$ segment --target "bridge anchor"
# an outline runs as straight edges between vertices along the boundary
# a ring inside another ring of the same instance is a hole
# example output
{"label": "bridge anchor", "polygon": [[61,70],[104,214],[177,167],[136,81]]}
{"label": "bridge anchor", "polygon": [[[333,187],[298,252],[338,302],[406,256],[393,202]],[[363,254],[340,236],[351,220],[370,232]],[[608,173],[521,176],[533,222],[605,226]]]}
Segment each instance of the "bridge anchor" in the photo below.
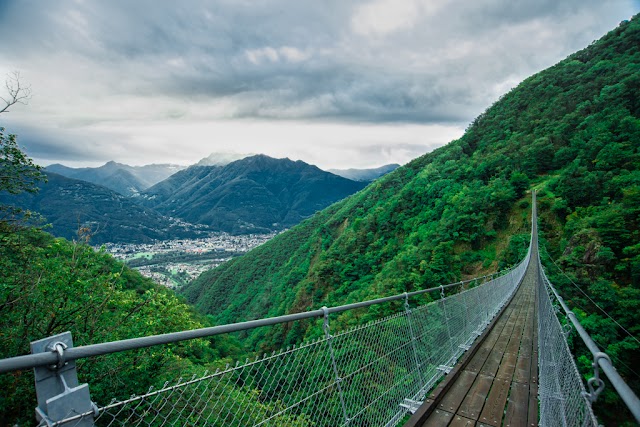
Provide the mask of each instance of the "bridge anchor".
{"label": "bridge anchor", "polygon": [[65,361],[65,350],[74,346],[70,331],[57,335],[32,342],[31,347],[32,354],[48,352],[56,353],[59,359],[55,365],[34,367],[35,385],[38,405],[35,410],[36,418],[40,425],[53,426],[62,421],[75,421],[74,426],[83,427],[94,427],[94,417],[97,416],[98,408],[90,399],[89,388],[88,384],[78,384],[75,360]]}
{"label": "bridge anchor", "polygon": [[412,414],[414,414],[419,408],[423,403],[423,401],[419,401],[407,398],[406,397],[402,403],[400,403],[400,406],[406,409]]}

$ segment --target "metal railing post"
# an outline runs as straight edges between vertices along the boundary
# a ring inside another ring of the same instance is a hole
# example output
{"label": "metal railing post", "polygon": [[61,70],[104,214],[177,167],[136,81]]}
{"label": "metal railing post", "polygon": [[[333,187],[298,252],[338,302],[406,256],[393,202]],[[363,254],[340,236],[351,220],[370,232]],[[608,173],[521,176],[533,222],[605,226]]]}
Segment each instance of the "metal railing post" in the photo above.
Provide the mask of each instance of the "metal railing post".
{"label": "metal railing post", "polygon": [[405,291],[405,300],[404,304],[405,312],[407,319],[412,347],[416,367],[420,381],[420,389],[426,385],[425,381],[421,371],[421,363],[420,363],[417,351],[416,342],[417,340],[414,333],[411,317],[411,310],[408,299],[408,295]]}
{"label": "metal railing post", "polygon": [[88,384],[78,384],[75,360],[65,361],[65,350],[74,347],[70,331],[32,342],[31,347],[32,354],[48,352],[56,354],[58,360],[54,365],[34,367],[36,393],[37,397],[36,418],[41,425],[51,426],[61,421],[74,420],[74,426],[83,427],[94,427],[94,418],[97,414],[97,406],[91,401]]}
{"label": "metal railing post", "polygon": [[448,339],[451,353],[446,363],[443,367],[446,373],[450,371],[452,367],[449,365],[456,356],[457,351],[454,347],[453,340],[449,324],[445,302],[444,288],[441,286],[441,297],[440,301],[442,306],[443,315],[447,332]]}
{"label": "metal railing post", "polygon": [[330,333],[329,320],[329,309],[325,306],[321,308],[324,313],[324,319],[323,328],[328,345],[332,366],[339,395],[343,416],[345,421],[345,425],[349,424],[350,420],[347,413],[343,390],[341,385],[342,379],[339,375],[334,351],[332,343],[333,337]]}

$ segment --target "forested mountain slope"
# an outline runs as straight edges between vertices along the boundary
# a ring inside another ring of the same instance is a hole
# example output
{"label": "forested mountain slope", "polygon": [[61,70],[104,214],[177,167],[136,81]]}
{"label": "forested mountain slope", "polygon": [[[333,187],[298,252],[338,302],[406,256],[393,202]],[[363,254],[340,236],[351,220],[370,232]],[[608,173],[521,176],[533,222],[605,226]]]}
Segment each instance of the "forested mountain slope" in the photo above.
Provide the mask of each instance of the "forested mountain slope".
{"label": "forested mountain slope", "polygon": [[145,191],[140,199],[142,203],[172,217],[177,217],[189,222],[204,225],[216,230],[236,233],[265,232],[283,229],[294,225],[331,204],[363,188],[364,184],[335,175],[303,162],[286,159],[276,159],[263,155],[255,155],[220,166],[193,166],[176,174]]}
{"label": "forested mountain slope", "polygon": [[[550,68],[528,78],[474,120],[462,138],[421,157],[383,177],[355,195],[324,210],[298,226],[249,253],[202,275],[183,291],[188,300],[221,324],[368,299],[443,284],[485,271],[493,271],[516,260],[526,247],[528,228],[526,191],[534,186],[540,190],[540,214],[548,251],[569,274],[633,333],[640,335],[640,238],[640,23],[638,17],[622,24],[600,40]],[[607,337],[601,336],[602,346],[630,366],[637,366],[637,342],[625,337],[607,321]],[[299,341],[308,327],[300,322],[291,329],[271,329],[277,332],[256,331],[246,340],[266,346]],[[575,293],[559,284],[572,302]],[[602,319],[591,313],[589,323],[598,323]]]}
{"label": "forested mountain slope", "polygon": [[105,187],[82,180],[69,178],[53,173],[47,172],[48,181],[39,183],[39,192],[16,195],[0,193],[0,204],[13,205],[36,212],[44,216],[47,223],[51,224],[50,232],[56,236],[71,239],[78,239],[78,229],[85,227],[90,231],[92,244],[99,244],[107,242],[146,243],[157,239],[162,240],[181,238],[195,238],[203,234],[195,227],[166,217],[151,209],[140,206],[131,199]]}
{"label": "forested mountain slope", "polygon": [[[71,330],[75,346],[201,327],[204,321],[171,292],[123,265],[104,252],[96,252],[89,246],[54,238],[50,234],[34,229],[19,227],[0,220],[0,317],[3,326],[0,331],[0,359],[30,353],[29,342]],[[80,361],[80,381],[90,381],[92,399],[107,404],[113,396],[124,398],[179,375],[181,370],[196,369],[192,364],[204,356],[220,356],[200,340],[171,347],[169,351],[147,349],[110,356]],[[31,370],[0,375],[0,425],[32,425],[34,421],[35,394],[33,390],[34,379]]]}

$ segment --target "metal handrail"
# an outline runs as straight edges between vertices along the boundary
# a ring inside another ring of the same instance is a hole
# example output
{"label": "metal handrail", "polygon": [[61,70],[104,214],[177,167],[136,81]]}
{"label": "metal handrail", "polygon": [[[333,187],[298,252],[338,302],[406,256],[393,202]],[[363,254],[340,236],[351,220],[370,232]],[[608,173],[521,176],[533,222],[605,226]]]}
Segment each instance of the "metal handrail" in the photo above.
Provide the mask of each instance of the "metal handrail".
{"label": "metal handrail", "polygon": [[[325,316],[325,310],[319,309],[310,311],[256,320],[163,334],[88,345],[69,348],[64,351],[64,359],[68,361],[92,357],[118,352],[143,348],[188,340],[208,337],[294,321],[313,318],[319,318]],[[434,291],[438,291],[489,277],[496,278],[509,273],[515,267],[511,267],[500,272],[436,287],[339,306],[326,308],[329,314],[341,312],[387,302],[401,300]],[[60,356],[54,351],[12,357],[0,360],[0,374],[15,371],[56,364]]]}
{"label": "metal handrail", "polygon": [[625,382],[612,364],[609,358],[600,349],[588,333],[580,323],[575,314],[569,308],[563,299],[548,279],[543,269],[539,256],[538,259],[541,275],[547,286],[552,292],[580,337],[594,357],[594,369],[596,364],[602,369],[614,388],[630,411],[638,423],[640,423],[640,400],[630,387]]}

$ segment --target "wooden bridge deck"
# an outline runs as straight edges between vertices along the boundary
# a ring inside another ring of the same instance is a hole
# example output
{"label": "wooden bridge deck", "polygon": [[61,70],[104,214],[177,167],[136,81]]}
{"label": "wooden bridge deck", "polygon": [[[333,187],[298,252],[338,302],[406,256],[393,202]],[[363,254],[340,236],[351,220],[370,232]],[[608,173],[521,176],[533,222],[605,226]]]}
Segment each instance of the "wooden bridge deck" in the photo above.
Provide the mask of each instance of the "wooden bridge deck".
{"label": "wooden bridge deck", "polygon": [[494,321],[493,326],[463,357],[460,363],[431,394],[424,403],[405,425],[405,427],[464,426],[538,426],[537,379],[538,371],[536,302],[536,263],[532,262],[520,287],[511,301]]}

